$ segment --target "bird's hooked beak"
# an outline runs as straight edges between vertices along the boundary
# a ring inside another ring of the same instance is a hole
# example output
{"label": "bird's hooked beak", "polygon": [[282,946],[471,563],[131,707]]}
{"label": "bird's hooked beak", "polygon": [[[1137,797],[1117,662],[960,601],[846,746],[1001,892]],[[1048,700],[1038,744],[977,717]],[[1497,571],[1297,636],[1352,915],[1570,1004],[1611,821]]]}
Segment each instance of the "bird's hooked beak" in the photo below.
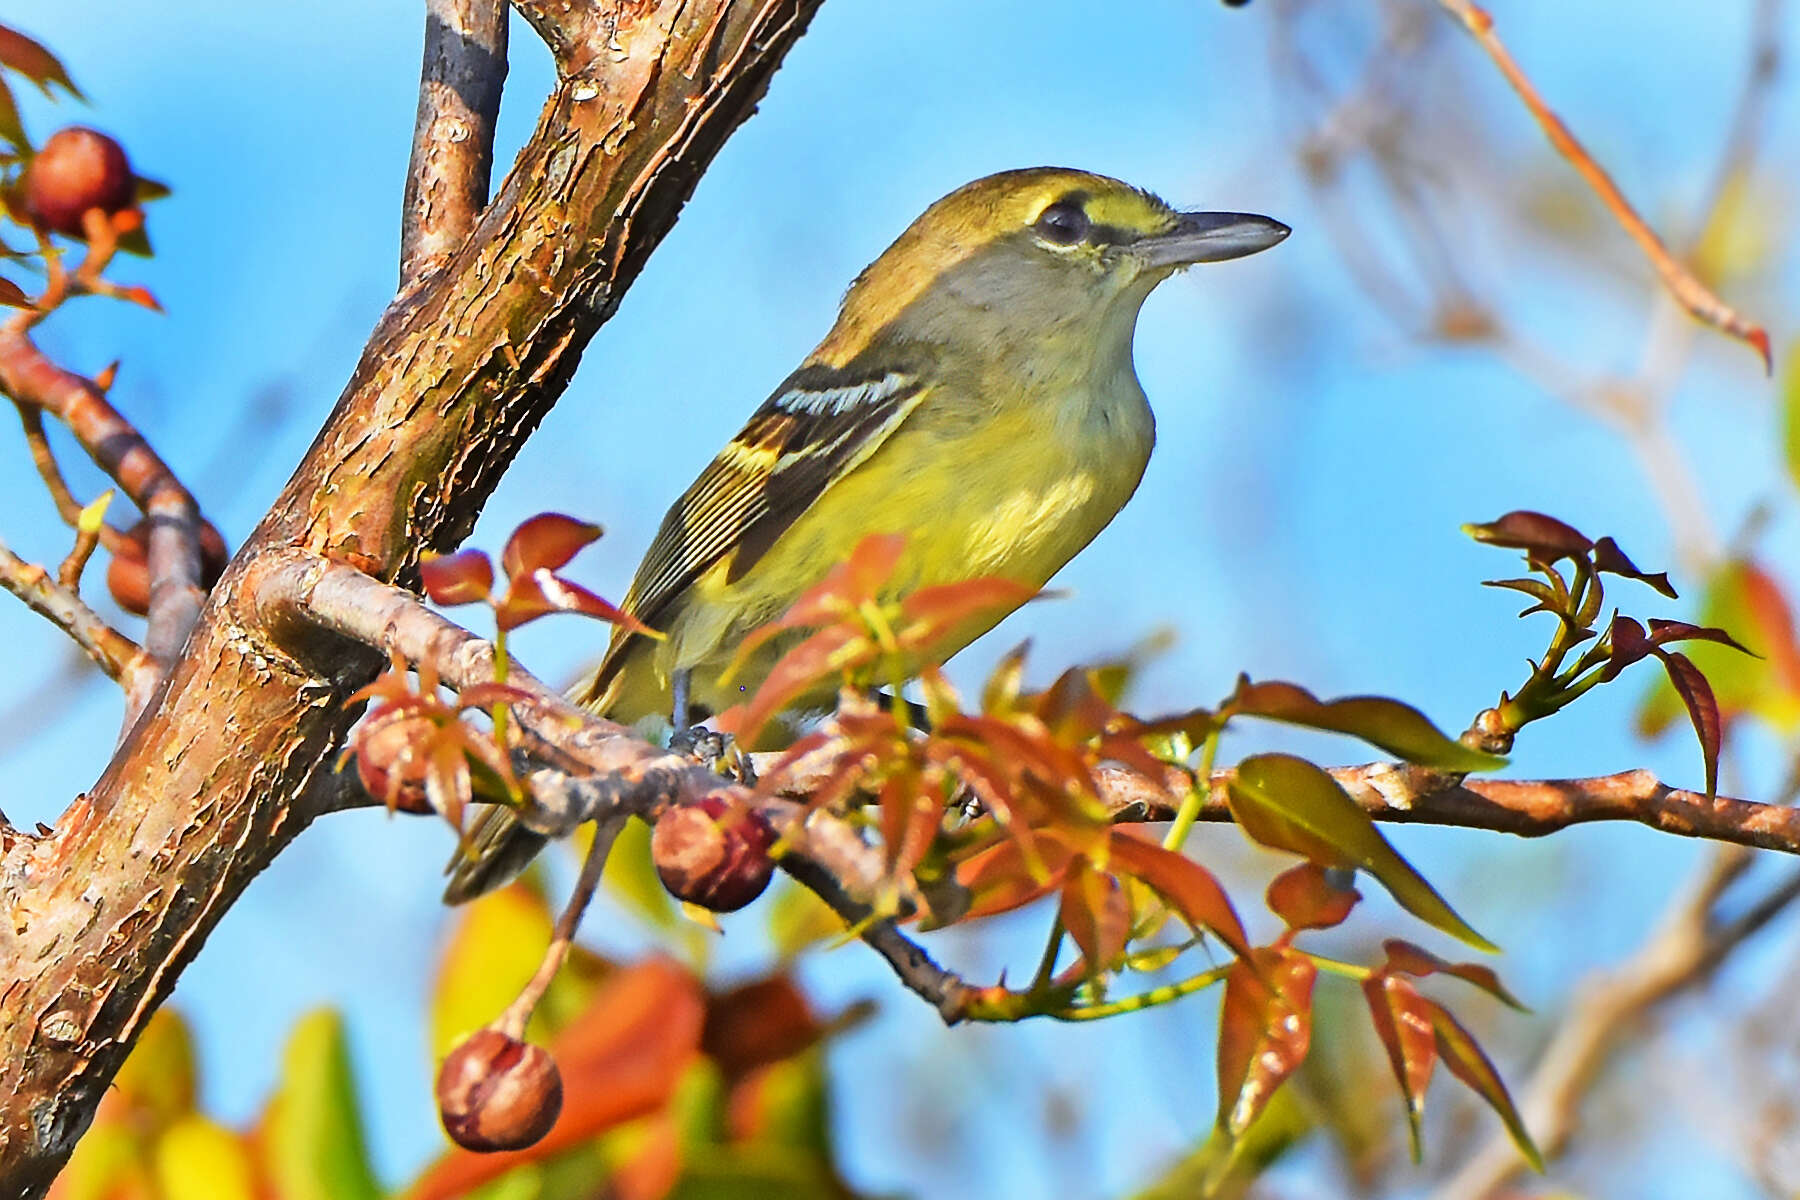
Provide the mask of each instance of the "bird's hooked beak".
{"label": "bird's hooked beak", "polygon": [[1240,258],[1268,249],[1285,239],[1291,231],[1287,225],[1261,215],[1215,212],[1188,212],[1177,214],[1177,224],[1168,232],[1143,237],[1131,245],[1131,252],[1148,268],[1178,267]]}

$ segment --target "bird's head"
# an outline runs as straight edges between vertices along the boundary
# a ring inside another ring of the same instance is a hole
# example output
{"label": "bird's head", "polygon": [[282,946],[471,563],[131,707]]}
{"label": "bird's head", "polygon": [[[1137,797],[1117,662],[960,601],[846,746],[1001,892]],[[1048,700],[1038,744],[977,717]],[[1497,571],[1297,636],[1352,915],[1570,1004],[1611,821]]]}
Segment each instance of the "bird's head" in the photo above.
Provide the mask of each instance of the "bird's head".
{"label": "bird's head", "polygon": [[1106,176],[1062,168],[1029,168],[992,175],[965,185],[929,207],[851,286],[835,329],[815,357],[842,366],[879,341],[955,347],[970,340],[1042,348],[1046,341],[1089,342],[1097,349],[1123,338],[1126,350],[1139,306],[1156,284],[1186,266],[1241,257],[1272,247],[1288,235],[1289,227],[1265,217],[1238,213],[1179,212],[1152,194]]}

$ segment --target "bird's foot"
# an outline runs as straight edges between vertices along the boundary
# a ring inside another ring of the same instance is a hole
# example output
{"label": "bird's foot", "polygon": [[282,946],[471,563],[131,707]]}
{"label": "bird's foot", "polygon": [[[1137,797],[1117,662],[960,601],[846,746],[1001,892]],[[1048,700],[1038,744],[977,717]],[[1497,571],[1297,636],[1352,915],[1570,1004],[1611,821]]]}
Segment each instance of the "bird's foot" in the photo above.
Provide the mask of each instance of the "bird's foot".
{"label": "bird's foot", "polygon": [[672,735],[669,748],[674,753],[690,759],[716,773],[734,778],[746,786],[753,786],[756,780],[749,754],[741,749],[735,739],[730,735],[707,727],[695,725],[677,731]]}

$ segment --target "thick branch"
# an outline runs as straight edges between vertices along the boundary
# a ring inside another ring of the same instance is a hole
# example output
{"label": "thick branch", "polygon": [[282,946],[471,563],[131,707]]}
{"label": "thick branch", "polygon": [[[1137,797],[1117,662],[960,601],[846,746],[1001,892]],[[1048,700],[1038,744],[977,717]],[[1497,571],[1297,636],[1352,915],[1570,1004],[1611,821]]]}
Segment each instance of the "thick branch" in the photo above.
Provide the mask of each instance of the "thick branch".
{"label": "thick branch", "polygon": [[[1461,783],[1389,763],[1332,768],[1331,773],[1368,815],[1379,821],[1469,827],[1532,837],[1548,835],[1573,825],[1599,821],[1630,821],[1678,835],[1800,855],[1800,809],[1672,788],[1644,769],[1604,776],[1555,780],[1464,779]],[[1121,767],[1104,767],[1099,775],[1105,800],[1123,819],[1154,822],[1172,819],[1189,778],[1177,770],[1160,784]],[[1200,814],[1201,820],[1232,821],[1224,790],[1233,773],[1229,769],[1215,772]]]}
{"label": "thick branch", "polygon": [[[408,572],[422,549],[451,547],[466,535],[492,488],[564,387],[590,337],[617,304],[725,138],[747,116],[820,0],[648,0],[606,9],[607,39],[558,58],[562,77],[514,168],[450,263],[385,313],[342,397],[286,489],[210,596],[181,658],[96,785],[62,815],[53,836],[0,850],[0,962],[17,964],[0,995],[0,1176],[22,1195],[40,1195],[65,1159],[138,1032],[222,914],[329,797],[332,760],[353,718],[344,700],[378,671],[381,660],[333,635],[290,625],[270,630],[255,600],[257,576],[295,546],[353,564],[386,581]],[[21,399],[42,389],[19,386],[19,359],[36,352],[18,335],[0,339],[0,383]]]}
{"label": "thick branch", "polygon": [[507,6],[504,0],[427,0],[420,93],[402,215],[400,272],[402,290],[446,264],[470,233],[487,199],[493,159],[494,129],[507,70]]}

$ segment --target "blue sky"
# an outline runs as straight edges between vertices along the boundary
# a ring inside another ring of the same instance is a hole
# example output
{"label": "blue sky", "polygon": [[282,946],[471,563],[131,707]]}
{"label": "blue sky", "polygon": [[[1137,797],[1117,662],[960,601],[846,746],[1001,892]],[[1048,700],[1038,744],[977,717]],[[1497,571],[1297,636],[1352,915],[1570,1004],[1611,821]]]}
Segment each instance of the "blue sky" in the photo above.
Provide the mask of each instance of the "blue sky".
{"label": "blue sky", "polygon": [[[926,0],[902,7],[832,0],[710,174],[483,517],[474,540],[493,549],[524,515],[555,508],[604,522],[609,536],[579,561],[580,578],[616,596],[669,501],[828,327],[843,287],[929,201],[978,174],[1041,162],[1093,168],[1153,189],[1180,205],[1266,212],[1296,229],[1277,251],[1176,278],[1147,304],[1136,343],[1139,371],[1159,418],[1159,446],[1137,498],[1059,581],[1068,597],[1028,608],[954,664],[968,682],[1023,636],[1034,637],[1040,670],[1122,649],[1163,628],[1178,639],[1139,682],[1143,709],[1218,699],[1241,670],[1337,693],[1393,693],[1456,729],[1510,683],[1542,634],[1511,621],[1511,600],[1476,586],[1512,564],[1460,536],[1459,524],[1530,506],[1617,538],[1644,565],[1668,562],[1673,546],[1639,464],[1616,435],[1480,352],[1422,345],[1371,308],[1345,271],[1295,159],[1294,97],[1272,68],[1271,6],[1147,0],[1109,14],[1074,0]],[[12,0],[5,18],[59,51],[93,104],[27,110],[34,134],[82,121],[118,135],[140,170],[175,187],[149,214],[159,257],[115,272],[156,291],[167,317],[86,301],[47,326],[43,343],[76,370],[124,359],[115,397],[190,482],[234,544],[275,494],[334,399],[395,282],[398,209],[414,108],[421,22],[413,4],[319,0],[307,5],[108,4],[104,20],[44,0]],[[1007,1178],[1015,1195],[1116,1195],[1201,1134],[1211,1119],[1211,998],[1098,1028],[943,1031],[854,946],[812,964],[808,979],[826,999],[880,996],[885,1016],[838,1047],[843,1134],[856,1180],[877,1189]],[[397,1180],[435,1148],[421,1005],[436,932],[444,830],[356,813],[309,830],[227,918],[175,992],[199,1026],[214,1108],[243,1119],[261,1103],[285,1029],[304,1008],[331,1002],[348,1010],[382,1170]],[[1746,49],[1749,5],[1728,5],[1696,22],[1690,5],[1496,6],[1501,29],[1538,82],[1654,221],[1679,220],[1698,199],[1734,101]],[[1501,969],[1533,1005],[1552,1012],[1582,966],[1626,954],[1699,850],[1637,829],[1586,829],[1540,843],[1411,828],[1393,835],[1474,923],[1509,947]],[[1615,291],[1568,284],[1552,254],[1484,226],[1486,207],[1467,203],[1450,231],[1481,294],[1505,297],[1521,325],[1591,372],[1631,367],[1643,336],[1642,273],[1617,231],[1596,221],[1595,247],[1621,265]],[[1759,500],[1786,503],[1767,383],[1744,350],[1703,334],[1671,420],[1715,526],[1729,536]],[[49,820],[93,775],[117,728],[117,698],[93,684],[38,701],[67,658],[26,613],[0,604],[13,675],[33,690],[0,735],[14,821]],[[1518,748],[1519,775],[1590,774],[1642,764],[1685,784],[1700,778],[1690,741],[1643,746],[1628,733],[1636,686],[1603,691]],[[1472,45],[1439,56],[1492,135],[1498,184],[1558,179],[1560,167]],[[0,437],[4,535],[21,553],[54,559],[64,548],[16,438]],[[521,25],[502,120],[502,168],[528,131],[549,78],[548,56]],[[521,638],[521,654],[544,677],[572,677],[604,641],[598,627],[546,621]],[[1752,291],[1780,346],[1791,333],[1792,255],[1781,253]],[[1046,1152],[1040,1108],[1045,1081],[1095,1110],[1070,1143]],[[946,936],[945,956],[993,969],[1017,939],[1004,930]],[[945,1137],[935,1161],[891,1133],[896,1076],[908,1116]],[[1767,162],[1793,162],[1792,86],[1774,93]],[[753,968],[760,952],[747,919],[721,955],[725,970]],[[615,913],[589,926],[603,950],[644,944]],[[1395,216],[1365,208],[1369,244],[1392,245]],[[1791,563],[1794,521],[1777,516],[1768,545]],[[1208,831],[1200,844],[1237,857],[1232,831]],[[1533,1027],[1516,1021],[1510,1068]],[[1753,754],[1745,787],[1769,778]],[[1769,195],[1792,199],[1791,171]]]}

